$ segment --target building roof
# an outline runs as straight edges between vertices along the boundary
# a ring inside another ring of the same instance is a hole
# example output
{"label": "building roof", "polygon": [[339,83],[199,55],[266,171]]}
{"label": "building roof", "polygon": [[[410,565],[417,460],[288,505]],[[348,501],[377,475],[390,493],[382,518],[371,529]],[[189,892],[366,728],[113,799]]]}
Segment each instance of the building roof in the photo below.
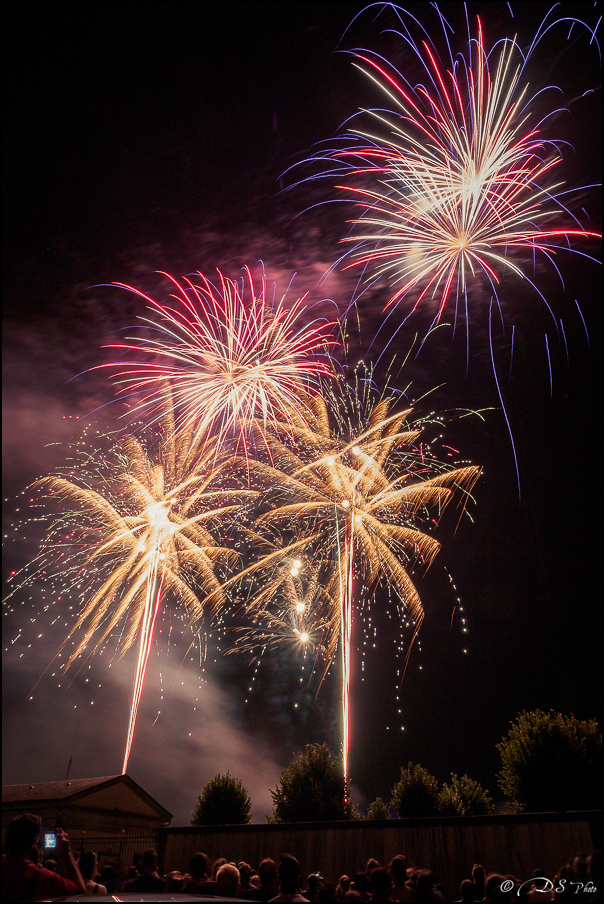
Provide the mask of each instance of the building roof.
{"label": "building roof", "polygon": [[9,802],[52,800],[61,800],[119,779],[122,776],[109,776],[93,778],[27,784],[9,785],[4,785],[2,789],[2,803]]}
{"label": "building roof", "polygon": [[173,815],[162,806],[127,775],[116,775],[103,777],[2,786],[2,804],[49,801],[75,801],[79,798],[84,797],[92,792],[111,787],[113,785],[126,785],[139,797],[146,801],[153,809],[170,819]]}

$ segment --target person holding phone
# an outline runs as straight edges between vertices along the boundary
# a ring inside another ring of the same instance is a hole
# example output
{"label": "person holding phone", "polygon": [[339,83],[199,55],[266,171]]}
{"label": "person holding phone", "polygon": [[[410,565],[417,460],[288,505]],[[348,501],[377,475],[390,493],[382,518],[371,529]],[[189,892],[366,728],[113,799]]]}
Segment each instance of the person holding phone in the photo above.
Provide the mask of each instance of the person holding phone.
{"label": "person holding phone", "polygon": [[34,863],[31,858],[32,848],[37,844],[41,828],[41,818],[32,814],[23,814],[12,821],[6,829],[3,848],[4,854],[2,876],[2,901],[11,904],[15,902],[33,902],[51,899],[69,895],[86,894],[86,886],[72,853],[68,837],[61,828],[55,830],[55,845],[53,852],[65,876],[63,876]]}

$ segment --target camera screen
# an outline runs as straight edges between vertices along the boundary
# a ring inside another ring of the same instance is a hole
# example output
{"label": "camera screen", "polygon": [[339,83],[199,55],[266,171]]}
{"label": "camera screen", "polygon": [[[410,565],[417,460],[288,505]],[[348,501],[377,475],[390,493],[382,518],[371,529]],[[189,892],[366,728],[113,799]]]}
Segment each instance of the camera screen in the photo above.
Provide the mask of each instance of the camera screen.
{"label": "camera screen", "polygon": [[44,838],[44,845],[45,849],[50,849],[56,847],[56,835],[53,833],[45,833]]}

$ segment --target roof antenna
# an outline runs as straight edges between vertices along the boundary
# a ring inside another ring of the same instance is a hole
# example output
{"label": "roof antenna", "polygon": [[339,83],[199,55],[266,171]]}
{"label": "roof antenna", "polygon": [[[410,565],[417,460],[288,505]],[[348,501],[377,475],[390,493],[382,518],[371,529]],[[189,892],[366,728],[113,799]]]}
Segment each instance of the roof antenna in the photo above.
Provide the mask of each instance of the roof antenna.
{"label": "roof antenna", "polygon": [[65,781],[67,781],[69,776],[69,772],[71,767],[73,754],[74,749],[77,736],[78,729],[79,727],[80,717],[78,717],[78,721],[76,727],[71,753],[68,765],[66,777]]}

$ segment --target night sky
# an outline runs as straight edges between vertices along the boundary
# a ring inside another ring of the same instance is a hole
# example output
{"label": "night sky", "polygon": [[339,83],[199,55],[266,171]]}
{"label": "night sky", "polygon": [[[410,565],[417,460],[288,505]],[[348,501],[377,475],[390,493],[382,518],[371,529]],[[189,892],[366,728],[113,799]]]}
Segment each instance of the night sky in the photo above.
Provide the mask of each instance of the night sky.
{"label": "night sky", "polygon": [[[5,577],[36,555],[40,526],[27,523],[26,485],[60,465],[82,422],[111,430],[119,413],[109,380],[91,368],[111,358],[107,348],[143,311],[141,300],[106,284],[128,282],[163,301],[168,289],[156,270],[181,275],[221,267],[229,277],[261,261],[283,292],[295,272],[291,300],[309,290],[309,300],[329,317],[348,308],[357,276],[338,269],[316,286],[340,254],[350,212],[343,204],[315,205],[336,195],[325,182],[293,186],[308,170],[291,170],[359,108],[382,102],[338,48],[393,46],[367,11],[341,36],[363,3],[120,3],[6,3],[4,162],[4,365],[3,404]],[[464,329],[441,328],[407,363],[396,384],[411,402],[438,386],[418,407],[441,412],[463,407],[483,413],[448,425],[444,442],[484,470],[468,518],[445,517],[437,532],[443,548],[429,572],[413,575],[427,614],[402,689],[396,685],[398,622],[379,592],[354,634],[351,772],[353,795],[363,808],[378,795],[387,798],[401,766],[418,761],[445,781],[452,771],[479,779],[496,798],[497,744],[521,709],[551,709],[600,720],[600,472],[600,268],[595,262],[562,253],[557,261],[565,286],[552,268],[538,266],[533,276],[564,329],[557,331],[542,300],[523,283],[504,278],[500,294],[505,329],[495,331],[493,348],[521,472],[519,493],[511,442],[493,376],[488,337],[488,299],[479,288],[471,296],[469,356]],[[318,694],[303,660],[275,652],[257,670],[247,659],[212,654],[225,643],[211,625],[207,659],[201,665],[179,615],[168,608],[150,667],[128,774],[186,825],[202,786],[219,771],[241,777],[252,798],[255,821],[262,821],[282,769],[305,742],[325,740],[336,750],[340,736],[333,714],[338,692],[336,671]],[[72,755],[71,778],[110,775],[121,771],[135,651],[109,668],[110,649],[73,681],[45,672],[77,609],[77,599],[48,601],[35,586],[16,593],[4,609],[3,781],[10,784],[64,779]],[[527,69],[532,90],[559,84],[554,105],[570,109],[552,118],[548,132],[561,140],[567,185],[595,186],[566,197],[583,225],[598,232],[601,146],[598,49],[579,28],[552,30]],[[526,48],[548,5],[500,4],[469,5],[470,15],[482,12],[486,40],[515,35]],[[352,329],[348,362],[376,360],[390,328],[378,334],[387,287],[380,284],[359,301],[360,333]],[[401,330],[389,352],[403,355],[430,320],[421,312]],[[562,3],[559,16],[575,15],[595,26],[599,11],[592,3]],[[407,5],[437,41],[443,36],[430,4]],[[463,36],[462,4],[446,4],[448,17]],[[510,326],[514,325],[514,356],[510,370]],[[401,309],[391,319],[392,331],[404,318]],[[402,51],[398,66],[414,64]]]}

